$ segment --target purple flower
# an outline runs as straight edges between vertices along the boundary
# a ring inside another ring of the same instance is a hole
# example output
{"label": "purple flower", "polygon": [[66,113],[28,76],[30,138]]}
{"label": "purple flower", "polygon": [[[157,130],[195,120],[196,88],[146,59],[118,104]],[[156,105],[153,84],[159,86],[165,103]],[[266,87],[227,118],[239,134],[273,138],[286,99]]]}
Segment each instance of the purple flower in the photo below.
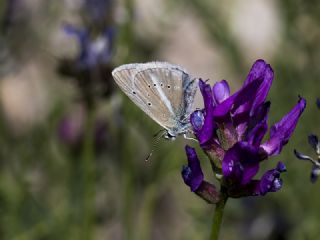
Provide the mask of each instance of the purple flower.
{"label": "purple flower", "polygon": [[64,31],[68,34],[72,36],[76,37],[79,44],[80,51],[78,55],[77,62],[79,69],[87,69],[92,68],[98,65],[106,64],[110,61],[111,57],[112,49],[113,45],[114,33],[115,32],[113,28],[108,28],[104,30],[101,34],[94,37],[91,36],[89,30],[82,28],[78,28],[71,25],[64,25]]}
{"label": "purple flower", "polygon": [[[257,60],[253,65],[242,87],[238,91],[231,95],[228,83],[224,80],[218,82],[212,87],[200,79],[199,85],[204,101],[204,109],[193,112],[190,117],[190,121],[195,135],[198,140],[201,147],[209,157],[215,174],[218,179],[222,179],[221,184],[221,188],[228,196],[233,197],[264,195],[269,192],[274,192],[279,190],[283,184],[279,174],[285,171],[285,167],[283,163],[278,163],[276,168],[268,171],[262,176],[260,180],[253,179],[258,172],[261,162],[271,156],[277,155],[281,152],[282,148],[289,140],[306,105],[306,100],[301,97],[291,111],[278,122],[271,126],[269,139],[264,142],[261,142],[268,131],[268,115],[271,103],[265,100],[272,84],[274,74],[271,66],[263,60]],[[188,174],[188,181],[184,180],[193,190],[199,187],[199,175],[194,172],[201,173],[201,178],[203,182],[203,175],[198,163],[196,170],[190,171],[194,174]],[[187,150],[188,161],[190,166],[190,158],[196,156],[194,148],[191,155]]]}
{"label": "purple flower", "polygon": [[316,103],[317,106],[320,110],[320,98],[317,98]]}
{"label": "purple flower", "polygon": [[185,183],[185,184],[189,186],[191,191],[194,192],[209,203],[217,203],[220,199],[220,195],[215,186],[205,181],[204,182],[204,177],[203,173],[201,169],[200,162],[196,153],[195,149],[187,145],[185,148],[188,160],[188,165],[182,167],[182,177]]}
{"label": "purple flower", "polygon": [[287,171],[285,166],[282,162],[278,162],[277,167],[274,169],[267,171],[262,177],[260,181],[258,181],[256,192],[259,195],[264,195],[269,192],[275,192],[281,189],[282,185],[282,181],[280,178],[280,173]]}
{"label": "purple flower", "polygon": [[182,176],[184,181],[190,188],[192,192],[196,191],[200,186],[203,181],[204,177],[203,173],[201,169],[200,163],[195,150],[195,149],[188,146],[188,144],[185,148],[186,153],[188,158],[188,164],[187,166],[183,166],[182,172]]}
{"label": "purple flower", "polygon": [[320,174],[320,143],[318,138],[317,135],[312,134],[308,136],[308,140],[309,144],[313,149],[314,150],[317,157],[315,160],[313,157],[309,156],[297,151],[298,150],[294,150],[294,153],[297,158],[301,160],[306,160],[311,162],[312,163],[312,167],[310,177],[311,182],[314,183],[315,183],[318,178],[318,177]]}

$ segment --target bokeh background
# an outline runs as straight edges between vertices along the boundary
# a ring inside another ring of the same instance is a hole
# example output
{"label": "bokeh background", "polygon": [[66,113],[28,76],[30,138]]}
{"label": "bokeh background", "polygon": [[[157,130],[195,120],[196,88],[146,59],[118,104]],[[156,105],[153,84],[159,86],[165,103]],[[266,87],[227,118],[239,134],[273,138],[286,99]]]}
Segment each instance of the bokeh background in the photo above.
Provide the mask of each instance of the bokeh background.
{"label": "bokeh background", "polygon": [[[280,155],[263,163],[264,168],[272,168],[278,159],[286,163],[289,172],[283,174],[284,186],[280,192],[261,197],[228,200],[221,237],[225,240],[289,240],[319,239],[320,230],[320,183],[311,184],[309,178],[311,165],[295,159],[293,149],[312,154],[312,149],[307,143],[307,135],[311,133],[319,134],[320,111],[315,104],[320,84],[320,2],[315,0],[227,0],[221,1],[199,0],[172,1],[166,0],[0,0],[0,239],[7,240],[110,240],[186,239],[195,240],[208,239],[211,221],[214,208],[193,194],[180,178],[181,166],[186,163],[183,145],[195,143],[181,139],[173,142],[161,141],[148,162],[143,161],[152,148],[153,136],[160,128],[129,100],[114,83],[110,73],[113,68],[124,63],[163,60],[184,66],[194,76],[214,82],[225,78],[230,82],[233,92],[240,87],[253,62],[260,57],[272,64],[276,76],[268,98],[272,101],[269,123],[274,123],[290,110],[300,95],[307,99],[308,105],[291,140]],[[201,160],[208,181],[213,179],[207,159],[201,154]]]}

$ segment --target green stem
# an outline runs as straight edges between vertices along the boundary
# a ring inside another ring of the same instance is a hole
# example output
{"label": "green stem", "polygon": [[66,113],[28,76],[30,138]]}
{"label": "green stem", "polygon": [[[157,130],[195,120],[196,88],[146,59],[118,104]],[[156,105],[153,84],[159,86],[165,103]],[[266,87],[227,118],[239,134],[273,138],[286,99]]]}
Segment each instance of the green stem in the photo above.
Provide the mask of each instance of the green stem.
{"label": "green stem", "polygon": [[83,143],[82,162],[82,168],[84,184],[84,190],[83,194],[84,200],[83,205],[84,203],[83,229],[82,227],[83,232],[82,239],[85,240],[91,239],[93,225],[94,213],[94,197],[95,193],[94,188],[95,188],[94,179],[95,170],[94,155],[94,109],[88,109],[88,113],[86,121],[84,141]]}
{"label": "green stem", "polygon": [[215,211],[214,213],[213,220],[211,228],[211,233],[210,240],[218,240],[221,226],[222,222],[223,214],[225,205],[227,201],[227,198],[222,198],[216,205]]}
{"label": "green stem", "polygon": [[146,190],[145,192],[143,206],[143,210],[141,213],[141,220],[142,228],[141,226],[139,233],[140,231],[139,239],[142,240],[147,240],[152,239],[152,235],[151,237],[152,231],[152,222],[156,207],[157,191],[156,187],[156,183],[152,183]]}
{"label": "green stem", "polygon": [[[126,149],[128,146],[128,141],[126,137],[127,133],[127,129],[122,125],[120,132],[119,142],[119,146],[124,146],[124,149],[119,150],[119,157],[121,160],[123,165],[122,167],[123,179],[122,179],[124,186],[123,185],[124,203],[122,216],[123,220],[123,226],[124,230],[123,232],[125,240],[131,240],[135,239],[134,223],[134,217],[133,213],[134,209],[133,204],[135,195],[134,188],[134,182],[135,178],[134,174],[135,170],[134,167],[133,160],[128,152],[130,152],[130,149]],[[132,58],[132,54],[134,33],[133,27],[134,23],[135,1],[133,0],[125,0],[124,2],[127,13],[127,20],[123,27],[123,44],[127,47],[128,51],[122,60],[127,63]]]}
{"label": "green stem", "polygon": [[133,168],[132,160],[129,156],[125,156],[125,154],[122,154],[122,158],[125,166],[124,166],[123,170],[124,176],[123,175],[124,189],[124,204],[123,213],[124,235],[124,239],[127,240],[134,239],[133,226],[134,223],[133,218],[133,207],[132,203],[134,199],[134,186],[133,184],[134,178],[132,170]]}

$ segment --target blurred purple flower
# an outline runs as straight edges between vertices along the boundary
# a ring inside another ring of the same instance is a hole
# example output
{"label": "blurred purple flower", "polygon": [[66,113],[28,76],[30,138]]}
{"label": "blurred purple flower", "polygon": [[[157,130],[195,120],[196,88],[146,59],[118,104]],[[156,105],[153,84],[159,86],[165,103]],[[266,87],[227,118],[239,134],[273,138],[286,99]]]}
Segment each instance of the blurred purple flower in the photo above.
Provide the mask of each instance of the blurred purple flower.
{"label": "blurred purple flower", "polygon": [[316,103],[317,106],[320,110],[320,98],[317,98]]}
{"label": "blurred purple flower", "polygon": [[[212,87],[200,79],[199,85],[204,101],[204,109],[195,111],[190,117],[190,121],[193,127],[194,133],[198,140],[201,147],[209,157],[217,177],[222,178],[222,186],[230,197],[237,197],[253,195],[264,195],[269,192],[273,192],[279,190],[282,185],[280,174],[285,171],[285,165],[280,162],[275,169],[270,170],[265,173],[260,180],[254,180],[253,178],[259,171],[260,162],[281,152],[283,146],[287,143],[295,128],[300,116],[305,108],[306,102],[304,98],[299,98],[298,102],[288,114],[270,128],[270,136],[268,140],[262,143],[264,137],[268,130],[268,126],[267,119],[270,106],[270,102],[266,102],[266,98],[272,83],[274,75],[271,66],[263,60],[257,60],[252,67],[241,89],[231,95],[229,86],[226,80],[218,82]],[[186,184],[190,186],[192,191],[195,191],[199,185],[199,168],[197,167],[194,174],[190,174]],[[189,160],[189,168],[192,170],[190,159],[194,159],[195,151],[187,151],[187,155]]]}
{"label": "blurred purple flower", "polygon": [[2,21],[1,26],[2,24],[2,30],[5,34],[11,26],[19,17],[22,13],[21,14],[22,4],[21,0],[7,0],[5,1],[4,2],[4,9]]}
{"label": "blurred purple flower", "polygon": [[[58,136],[61,142],[69,146],[77,148],[82,144],[85,132],[85,126],[86,116],[87,112],[83,106],[77,106],[68,114],[61,120],[58,126]],[[106,121],[100,118],[95,119],[94,134],[94,143],[96,148],[100,148],[106,144],[108,131]]]}
{"label": "blurred purple flower", "polygon": [[96,99],[101,97],[105,98],[110,96],[113,90],[113,80],[111,74],[111,72],[114,67],[111,60],[114,47],[114,42],[116,30],[114,26],[114,13],[113,9],[115,1],[111,0],[82,0],[80,6],[83,23],[82,27],[74,26],[66,23],[63,28],[64,32],[77,40],[79,48],[78,55],[74,58],[64,58],[60,59],[57,69],[60,74],[70,78],[78,85],[81,96],[81,100],[85,102],[87,106],[91,108],[95,103]]}
{"label": "blurred purple flower", "polygon": [[79,143],[83,133],[82,131],[83,123],[75,119],[70,119],[66,117],[67,118],[62,119],[58,127],[58,133],[59,137],[63,142],[68,144],[69,145],[74,145]]}
{"label": "blurred purple flower", "polygon": [[114,36],[114,29],[110,27],[105,29],[101,34],[93,38],[90,34],[89,30],[82,28],[78,28],[71,25],[64,25],[64,31],[68,34],[75,37],[79,43],[80,51],[78,55],[77,62],[79,69],[89,69],[94,67],[100,65],[108,64],[111,58]]}
{"label": "blurred purple flower", "polygon": [[105,19],[110,13],[112,2],[111,0],[85,0],[84,6],[83,6],[86,12],[92,21],[99,23],[104,21],[107,19]]}

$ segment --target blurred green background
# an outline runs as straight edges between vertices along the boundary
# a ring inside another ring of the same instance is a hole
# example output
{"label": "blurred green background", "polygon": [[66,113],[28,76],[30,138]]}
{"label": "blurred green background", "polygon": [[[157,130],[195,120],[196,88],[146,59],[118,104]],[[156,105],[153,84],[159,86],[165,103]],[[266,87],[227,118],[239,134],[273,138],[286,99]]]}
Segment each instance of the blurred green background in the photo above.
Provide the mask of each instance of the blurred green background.
{"label": "blurred green background", "polygon": [[[59,0],[0,0],[0,122],[0,239],[9,240],[82,240],[96,239],[107,240],[208,239],[211,220],[214,208],[193,194],[184,184],[180,174],[181,166],[186,163],[183,145],[195,143],[182,139],[172,142],[162,140],[149,162],[143,161],[152,148],[153,136],[160,128],[126,97],[113,82],[110,70],[123,63],[163,60],[184,66],[194,76],[209,79],[211,83],[226,78],[231,84],[233,92],[242,84],[253,62],[260,57],[271,63],[276,76],[268,98],[272,101],[269,123],[274,123],[292,108],[300,95],[307,99],[308,105],[291,140],[280,155],[263,163],[264,169],[272,168],[279,159],[287,165],[288,172],[283,175],[284,185],[280,192],[261,197],[229,200],[224,218],[221,240],[261,240],[265,239],[284,240],[318,239],[320,231],[320,183],[311,184],[309,178],[311,165],[296,160],[293,154],[294,147],[307,154],[313,151],[307,143],[307,135],[311,133],[319,134],[320,113],[315,104],[318,95],[320,71],[320,1],[282,0],[229,0],[221,1],[199,0],[174,1],[164,0]],[[207,181],[213,179],[208,161],[198,148]],[[66,26],[79,29],[74,33],[66,32]]]}

